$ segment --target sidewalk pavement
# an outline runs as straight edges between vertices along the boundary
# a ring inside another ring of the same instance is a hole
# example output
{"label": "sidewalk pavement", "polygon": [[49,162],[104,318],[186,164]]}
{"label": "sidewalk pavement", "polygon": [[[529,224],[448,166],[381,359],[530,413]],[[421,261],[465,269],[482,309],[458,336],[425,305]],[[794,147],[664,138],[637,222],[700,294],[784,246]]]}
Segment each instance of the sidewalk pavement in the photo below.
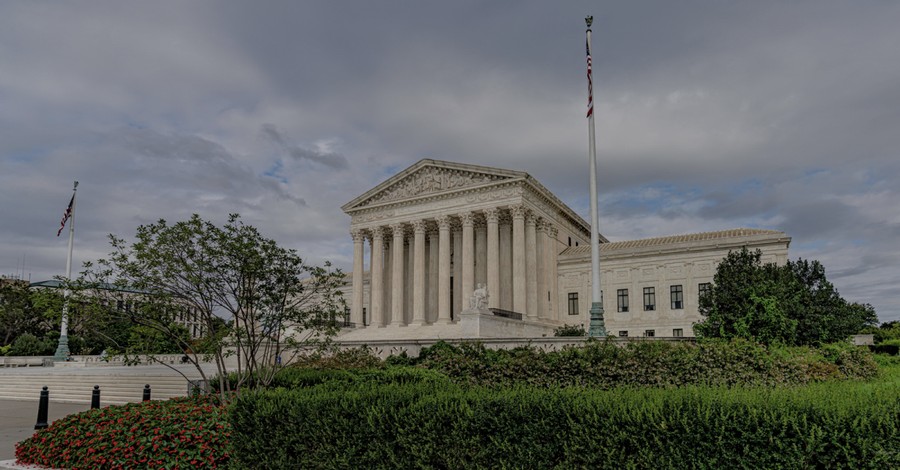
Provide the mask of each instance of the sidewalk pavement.
{"label": "sidewalk pavement", "polygon": [[[0,469],[9,468],[4,461],[15,460],[15,444],[33,435],[38,411],[38,400],[18,400],[0,399]],[[68,415],[90,409],[90,404],[59,403],[50,400],[48,410],[48,421],[50,422]]]}

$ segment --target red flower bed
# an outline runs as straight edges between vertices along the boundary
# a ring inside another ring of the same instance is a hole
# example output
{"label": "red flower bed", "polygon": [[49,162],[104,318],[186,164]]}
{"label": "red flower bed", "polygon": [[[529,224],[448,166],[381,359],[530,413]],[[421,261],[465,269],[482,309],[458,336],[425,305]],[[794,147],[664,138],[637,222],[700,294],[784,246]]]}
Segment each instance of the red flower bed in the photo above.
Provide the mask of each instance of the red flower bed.
{"label": "red flower bed", "polygon": [[16,455],[18,462],[67,469],[186,468],[214,468],[226,466],[229,457],[227,449],[231,431],[226,408],[220,405],[214,395],[194,398],[179,398],[166,401],[151,401],[86,411],[57,420],[48,428],[17,444]]}

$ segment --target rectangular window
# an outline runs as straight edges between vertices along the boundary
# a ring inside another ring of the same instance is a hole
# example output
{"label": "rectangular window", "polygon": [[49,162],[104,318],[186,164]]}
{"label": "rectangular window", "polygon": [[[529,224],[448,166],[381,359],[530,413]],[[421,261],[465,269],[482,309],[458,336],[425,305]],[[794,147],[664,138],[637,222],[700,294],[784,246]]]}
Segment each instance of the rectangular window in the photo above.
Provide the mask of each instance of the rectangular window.
{"label": "rectangular window", "polygon": [[628,337],[628,331],[626,330],[621,330],[619,331],[618,332],[618,336],[621,337]]}
{"label": "rectangular window", "polygon": [[655,311],[655,287],[643,287],[643,291],[644,311]]}
{"label": "rectangular window", "polygon": [[628,289],[617,289],[617,307],[618,312],[628,312],[629,310]]}
{"label": "rectangular window", "polygon": [[698,286],[698,292],[700,297],[707,293],[711,290],[711,283],[700,283]]}
{"label": "rectangular window", "polygon": [[578,300],[578,292],[569,292],[568,295],[568,315],[579,315]]}
{"label": "rectangular window", "polygon": [[681,285],[672,285],[670,289],[671,301],[671,309],[675,310],[679,309],[683,309],[683,291]]}
{"label": "rectangular window", "polygon": [[673,329],[673,337],[683,337],[683,330],[679,328],[680,329]]}
{"label": "rectangular window", "polygon": [[645,330],[644,335],[646,337],[655,337],[655,330],[649,329],[651,330]]}

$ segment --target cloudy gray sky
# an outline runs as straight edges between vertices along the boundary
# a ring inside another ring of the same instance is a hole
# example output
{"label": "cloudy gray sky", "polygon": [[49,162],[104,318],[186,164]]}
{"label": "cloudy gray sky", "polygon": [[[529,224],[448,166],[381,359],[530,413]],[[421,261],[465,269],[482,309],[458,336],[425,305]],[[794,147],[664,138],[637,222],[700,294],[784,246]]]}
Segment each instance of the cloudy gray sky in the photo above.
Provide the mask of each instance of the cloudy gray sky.
{"label": "cloudy gray sky", "polygon": [[587,218],[587,138],[583,16],[594,14],[594,62],[602,233],[612,241],[740,227],[780,228],[793,237],[790,256],[821,260],[842,295],[850,300],[873,303],[881,320],[900,320],[900,90],[900,3],[876,0],[555,2],[381,1],[240,2],[6,1],[0,4],[0,274],[45,279],[64,273],[67,238],[54,236],[75,180],[79,180],[75,264],[107,254],[107,233],[129,237],[143,222],[183,220],[193,212],[220,223],[233,211],[285,246],[296,248],[311,261],[350,267],[349,220],[338,207],[423,157],[526,170]]}

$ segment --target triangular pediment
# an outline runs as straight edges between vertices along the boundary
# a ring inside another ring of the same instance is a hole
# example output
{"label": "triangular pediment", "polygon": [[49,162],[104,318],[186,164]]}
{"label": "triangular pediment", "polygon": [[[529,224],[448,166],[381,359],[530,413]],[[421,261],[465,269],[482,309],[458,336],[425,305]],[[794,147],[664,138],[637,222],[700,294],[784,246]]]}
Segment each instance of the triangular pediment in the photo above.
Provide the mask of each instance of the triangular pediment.
{"label": "triangular pediment", "polygon": [[438,161],[422,160],[345,205],[342,210],[349,211],[370,206],[443,193],[455,192],[461,189],[491,184],[506,180],[527,177],[526,173],[481,166]]}

